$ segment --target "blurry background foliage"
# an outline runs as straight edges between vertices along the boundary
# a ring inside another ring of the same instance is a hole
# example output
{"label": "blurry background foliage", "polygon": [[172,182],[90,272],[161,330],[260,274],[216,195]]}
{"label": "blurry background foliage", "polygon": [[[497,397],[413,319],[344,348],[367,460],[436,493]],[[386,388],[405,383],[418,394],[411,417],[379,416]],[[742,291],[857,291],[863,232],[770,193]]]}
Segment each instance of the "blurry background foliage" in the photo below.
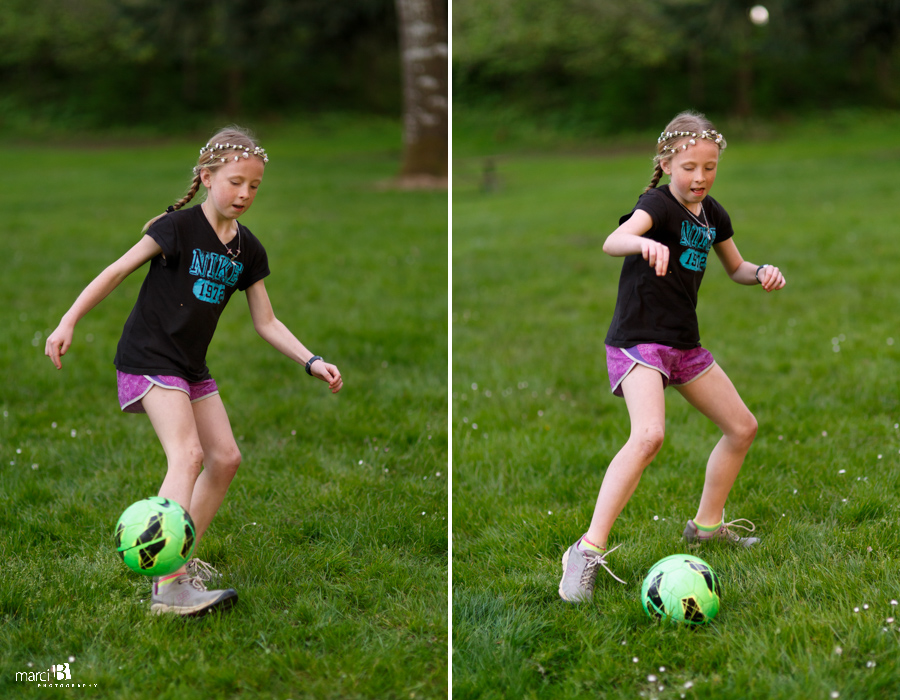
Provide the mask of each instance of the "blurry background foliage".
{"label": "blurry background foliage", "polygon": [[[520,113],[554,126],[601,134],[665,124],[672,115],[688,106],[734,119],[767,118],[823,109],[900,108],[900,0],[618,0],[612,3],[605,0],[453,0],[453,43],[452,68],[454,116]],[[750,22],[750,8],[762,3],[769,11],[769,21],[762,26]]]}
{"label": "blurry background foliage", "polygon": [[0,129],[31,132],[42,127],[77,129],[143,125],[162,130],[190,127],[214,117],[260,118],[321,111],[346,110],[398,116],[402,108],[397,19],[394,0],[81,0],[2,0],[0,12]]}

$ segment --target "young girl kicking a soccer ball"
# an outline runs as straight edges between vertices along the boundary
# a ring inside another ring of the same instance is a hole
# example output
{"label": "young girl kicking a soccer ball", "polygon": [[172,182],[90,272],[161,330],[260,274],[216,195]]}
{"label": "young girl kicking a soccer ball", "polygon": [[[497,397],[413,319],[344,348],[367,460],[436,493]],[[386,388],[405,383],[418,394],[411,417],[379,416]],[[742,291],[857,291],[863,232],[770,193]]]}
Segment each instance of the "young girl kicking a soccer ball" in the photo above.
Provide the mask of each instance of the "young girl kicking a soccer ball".
{"label": "young girl kicking a soccer ball", "polygon": [[[708,460],[704,487],[695,517],[687,522],[683,537],[692,544],[717,539],[748,548],[759,541],[754,537],[739,537],[731,527],[753,531],[756,527],[724,522],[724,505],[757,431],[757,422],[722,369],[716,364],[710,352],[701,347],[696,311],[697,297],[710,249],[714,249],[731,280],[743,285],[760,285],[767,293],[783,288],[786,282],[778,267],[745,262],[734,243],[731,222],[724,208],[709,195],[716,177],[719,157],[727,142],[702,115],[687,112],[677,115],[659,137],[653,177],[631,213],[622,217],[616,230],[607,239],[602,249],[611,256],[624,258],[615,311],[606,340],[608,370],[613,394],[624,397],[631,422],[630,437],[605,471],[589,530],[565,552],[559,594],[565,600],[576,603],[591,599],[598,565],[614,576],[607,564],[607,542],[612,526],[636,488],[643,472],[661,449],[665,430],[664,388],[671,383],[689,403],[716,424],[723,434]],[[670,176],[670,184],[657,187],[663,174]]]}
{"label": "young girl kicking a soccer ball", "polygon": [[[334,394],[343,387],[338,368],[310,352],[275,316],[263,280],[270,273],[265,250],[257,238],[237,220],[253,205],[269,157],[250,134],[238,127],[218,131],[201,150],[188,194],[149,223],[140,241],[87,285],[46,342],[45,353],[59,370],[62,356],[70,349],[76,323],[132,273],[147,262],[151,262],[136,303],[124,327],[115,358],[122,411],[147,414],[166,454],[167,472],[158,494],[182,505],[192,516],[199,542],[219,508],[242,459],[226,411],[206,364],[207,350],[222,311],[235,290],[245,290],[255,331],[279,351],[305,367],[307,373],[327,382]],[[232,606],[238,597],[234,590],[207,590],[204,582],[218,575],[209,565],[194,558],[172,575],[154,579],[151,600],[152,612],[194,615]],[[207,195],[201,205],[182,210],[203,185]]]}

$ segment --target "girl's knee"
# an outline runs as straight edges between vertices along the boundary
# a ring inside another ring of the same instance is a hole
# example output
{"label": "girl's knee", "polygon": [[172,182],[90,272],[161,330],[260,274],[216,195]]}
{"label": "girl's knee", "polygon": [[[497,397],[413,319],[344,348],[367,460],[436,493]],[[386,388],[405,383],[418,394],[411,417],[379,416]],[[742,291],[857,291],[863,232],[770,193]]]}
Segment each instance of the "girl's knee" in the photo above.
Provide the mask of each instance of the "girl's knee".
{"label": "girl's knee", "polygon": [[185,472],[191,474],[195,480],[203,469],[204,453],[202,447],[198,444],[185,446],[175,457],[169,459],[168,468],[170,471],[174,469],[178,472]]}
{"label": "girl's knee", "polygon": [[664,425],[651,425],[644,428],[639,432],[632,434],[630,441],[638,453],[641,461],[648,463],[656,456],[662,447],[665,436],[665,429]]}
{"label": "girl's knee", "polygon": [[732,440],[742,447],[748,449],[756,437],[758,429],[758,424],[757,420],[753,414],[748,411],[733,427],[729,436]]}
{"label": "girl's knee", "polygon": [[232,479],[238,470],[242,461],[242,455],[237,445],[233,445],[232,447],[217,455],[206,467],[214,471],[217,476]]}

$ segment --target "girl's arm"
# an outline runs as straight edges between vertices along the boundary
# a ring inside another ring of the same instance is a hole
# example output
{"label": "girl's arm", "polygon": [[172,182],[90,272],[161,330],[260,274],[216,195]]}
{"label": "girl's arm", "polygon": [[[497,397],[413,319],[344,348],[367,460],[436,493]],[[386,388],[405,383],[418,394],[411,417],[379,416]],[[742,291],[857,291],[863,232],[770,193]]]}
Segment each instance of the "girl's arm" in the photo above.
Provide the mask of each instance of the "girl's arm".
{"label": "girl's arm", "polygon": [[669,248],[663,244],[643,236],[653,227],[652,217],[645,211],[638,209],[633,212],[632,216],[608,236],[603,246],[603,251],[612,257],[624,257],[630,255],[640,254],[648,263],[650,267],[655,267],[656,276],[665,276],[669,260]]}
{"label": "girl's arm", "polygon": [[[260,280],[248,288],[246,293],[255,330],[265,340],[284,355],[304,366],[314,356],[291,332],[283,323],[276,318],[263,280]],[[333,393],[337,393],[342,387],[342,377],[337,367],[322,360],[317,360],[309,367],[309,371],[315,376],[327,382]]]}
{"label": "girl's arm", "polygon": [[130,274],[162,251],[154,239],[145,235],[131,249],[97,276],[82,292],[71,307],[62,318],[57,328],[48,336],[45,346],[45,355],[49,357],[57,369],[61,369],[61,356],[65,355],[72,343],[75,324],[108,295]]}
{"label": "girl's arm", "polygon": [[714,244],[715,250],[727,273],[732,280],[740,284],[751,285],[762,284],[763,289],[768,292],[778,290],[784,287],[786,282],[780,270],[776,266],[768,265],[759,270],[759,281],[757,281],[757,271],[759,266],[748,261],[744,261],[733,240],[730,238],[720,243]]}

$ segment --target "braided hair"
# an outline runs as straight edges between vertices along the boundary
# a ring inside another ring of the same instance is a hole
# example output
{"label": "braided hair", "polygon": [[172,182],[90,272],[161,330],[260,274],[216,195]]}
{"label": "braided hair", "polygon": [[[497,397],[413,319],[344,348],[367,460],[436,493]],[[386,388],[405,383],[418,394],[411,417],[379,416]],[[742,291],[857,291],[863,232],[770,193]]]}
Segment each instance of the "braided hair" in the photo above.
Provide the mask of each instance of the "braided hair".
{"label": "braided hair", "polygon": [[663,162],[673,157],[677,147],[687,141],[692,135],[703,134],[703,138],[713,138],[709,134],[716,136],[715,142],[719,147],[720,152],[725,149],[727,142],[715,129],[713,124],[703,114],[691,111],[684,111],[675,116],[668,124],[658,140],[657,153],[653,159],[654,171],[650,181],[643,193],[656,188],[664,173],[662,166]]}
{"label": "braided hair", "polygon": [[268,161],[265,151],[259,147],[255,136],[248,130],[238,126],[231,126],[220,130],[213,135],[205,147],[201,149],[197,164],[193,169],[194,176],[188,189],[184,196],[168,207],[166,211],[147,222],[142,229],[142,234],[146,232],[153,223],[167,214],[182,208],[192,200],[199,190],[202,183],[201,172],[204,168],[213,171],[226,163],[237,159],[241,156],[248,157],[252,154],[263,158],[264,162]]}

